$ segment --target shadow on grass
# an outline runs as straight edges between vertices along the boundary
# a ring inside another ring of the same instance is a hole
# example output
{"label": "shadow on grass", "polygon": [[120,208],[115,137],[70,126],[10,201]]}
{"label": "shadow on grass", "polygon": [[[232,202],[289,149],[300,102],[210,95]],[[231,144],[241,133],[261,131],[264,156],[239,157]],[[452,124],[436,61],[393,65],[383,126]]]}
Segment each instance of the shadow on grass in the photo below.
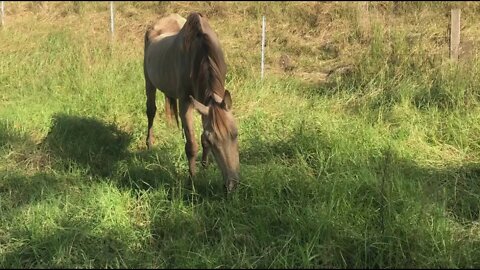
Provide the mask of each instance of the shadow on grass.
{"label": "shadow on grass", "polygon": [[43,173],[39,173],[29,176],[7,171],[0,171],[0,194],[2,194],[2,202],[0,209],[7,211],[11,211],[12,209],[19,208],[25,205],[36,203],[42,200],[47,196],[54,195],[61,195],[64,191],[68,189],[68,185],[72,183],[65,178],[59,179],[49,174]]}
{"label": "shadow on grass", "polygon": [[[480,217],[480,185],[477,184],[480,177],[480,163],[467,163],[459,165],[447,165],[443,167],[428,166],[419,164],[413,160],[401,157],[395,152],[391,150],[385,150],[382,156],[372,160],[375,165],[380,185],[383,180],[384,184],[384,191],[382,196],[386,196],[387,203],[396,211],[404,208],[405,198],[409,198],[421,204],[434,204],[440,209],[444,210],[446,214],[458,222],[465,224],[478,221]],[[403,185],[404,191],[399,187]],[[392,198],[389,196],[396,196],[397,198]],[[411,192],[410,194],[404,192]]]}
{"label": "shadow on grass", "polygon": [[286,161],[300,157],[304,158],[308,165],[315,169],[319,169],[317,165],[319,160],[325,161],[332,154],[334,146],[337,142],[332,138],[322,134],[320,130],[314,131],[310,129],[297,126],[288,138],[269,139],[265,139],[259,136],[254,136],[244,143],[244,147],[240,149],[240,159],[242,164],[254,165],[268,163],[274,160],[280,159]]}
{"label": "shadow on grass", "polygon": [[[186,186],[188,182],[188,175],[184,168],[180,168],[176,161],[175,150],[172,145],[155,146],[150,150],[142,150],[138,152],[130,152],[127,148],[131,141],[131,135],[121,130],[114,124],[108,124],[96,119],[62,114],[58,114],[53,117],[52,126],[42,145],[47,152],[51,154],[56,162],[55,167],[61,171],[68,171],[72,165],[79,166],[92,176],[97,177],[107,177],[113,180],[120,187],[136,190],[156,189],[161,185],[167,188]],[[202,167],[198,165],[195,186],[201,192],[210,192],[205,183],[206,178],[213,176],[203,171]],[[186,160],[182,154],[180,161],[186,165]]]}
{"label": "shadow on grass", "polygon": [[460,166],[448,166],[443,169],[427,167],[420,168],[416,167],[424,176],[427,181],[424,186],[424,192],[432,198],[437,200],[440,203],[444,203],[447,209],[457,221],[463,224],[479,221],[480,215],[480,187],[479,183],[480,177],[480,163],[467,163]]}
{"label": "shadow on grass", "polygon": [[[351,157],[343,151],[335,150],[335,145],[341,142],[332,137],[322,135],[320,130],[313,130],[299,126],[295,128],[293,134],[286,139],[271,141],[258,137],[249,138],[240,150],[241,163],[250,166],[275,162],[280,166],[285,166],[291,162],[296,162],[300,160],[310,168],[314,177],[321,179],[340,172],[346,167],[353,173],[371,170],[381,178],[386,168],[392,174],[390,182],[396,179],[412,179],[427,197],[441,205],[445,205],[448,211],[460,222],[470,222],[480,219],[480,186],[476,183],[480,177],[480,165],[475,163],[444,167],[427,167],[419,165],[414,161],[400,157],[394,152],[389,153],[391,161],[385,161],[383,157],[368,153]],[[151,150],[144,150],[131,153],[127,149],[132,137],[113,124],[108,124],[93,118],[88,118],[59,114],[54,116],[51,129],[40,147],[49,153],[54,168],[67,173],[72,163],[79,165],[89,174],[96,177],[107,177],[121,188],[135,190],[145,190],[163,187],[169,190],[186,188],[189,180],[184,152],[180,153],[171,145],[160,145]],[[70,181],[60,182],[44,173],[28,178],[12,175],[6,177],[4,172],[0,190],[3,192],[18,191],[17,198],[11,207],[36,200],[38,193],[51,189],[56,192]],[[223,198],[223,182],[216,164],[212,161],[207,169],[197,164],[197,175],[195,179],[195,191],[200,200]],[[0,153],[20,149],[18,156],[28,156],[31,151],[35,152],[35,145],[28,138],[12,131],[6,123],[1,123],[0,136]]]}
{"label": "shadow on grass", "polygon": [[[346,168],[354,175],[362,171],[374,171],[379,179],[386,178],[386,194],[381,194],[379,185],[353,177],[346,187],[338,187],[341,197],[348,192],[348,199],[359,205],[366,202],[365,211],[388,205],[390,213],[384,221],[394,223],[398,215],[412,210],[408,204],[417,203],[410,201],[425,197],[427,203],[445,207],[460,222],[478,221],[480,208],[479,193],[480,164],[471,164],[442,168],[422,166],[391,150],[386,150],[383,156],[374,156],[371,152],[349,158],[349,153],[335,150],[336,140],[322,135],[320,131],[298,128],[285,141],[268,141],[255,136],[246,142],[246,148],[241,149],[241,161],[251,166],[266,163],[279,156],[288,162],[278,164],[282,167],[288,167],[289,161],[304,160],[313,171],[326,177],[330,174],[340,172]],[[113,180],[116,185],[125,189],[140,190],[154,189],[163,186],[173,189],[186,180],[187,172],[176,164],[178,152],[171,146],[157,146],[152,150],[132,153],[127,150],[130,136],[121,131],[114,125],[108,125],[96,120],[64,116],[54,124],[43,145],[62,162],[77,162],[87,168],[97,168],[99,159],[112,171],[94,170],[89,172],[100,177],[103,173]],[[128,247],[129,238],[121,238],[121,232],[114,232],[110,235],[98,235],[91,232],[94,220],[82,220],[72,212],[61,218],[59,223],[62,230],[54,230],[45,235],[33,237],[28,229],[21,227],[8,230],[9,235],[27,240],[1,257],[5,266],[43,267],[54,262],[60,262],[58,266],[89,267],[87,259],[92,261],[94,265],[114,265],[119,262],[109,259],[121,257],[131,259],[137,264],[143,264]],[[3,213],[18,214],[22,205],[57,196],[73,185],[78,178],[66,179],[42,173],[33,176],[3,172],[0,176],[0,191]],[[163,213],[152,219],[153,246],[172,253],[166,254],[173,260],[166,263],[175,266],[184,257],[176,255],[179,250],[171,249],[170,235],[186,235],[179,240],[189,243],[191,235],[202,234],[201,227],[211,228],[216,226],[217,219],[185,214],[172,208],[171,217]],[[281,194],[289,204],[302,206],[312,201],[303,199],[310,192],[309,188],[331,185],[332,181],[308,186],[302,177],[310,175],[303,173],[296,173],[294,168],[286,168],[279,173],[288,172],[295,179],[279,183],[288,185],[287,193]],[[218,169],[202,169],[200,165],[196,187],[200,200],[216,200],[223,191]],[[287,222],[272,223],[265,232],[269,237],[276,236],[275,229],[287,235],[296,227],[293,221],[289,228]],[[355,248],[364,242],[352,244],[352,250],[345,255],[346,265],[358,265],[358,252]],[[17,144],[17,140],[22,137],[12,133],[0,133],[2,146]],[[213,206],[209,211],[207,203],[204,208],[211,217],[235,215]],[[212,229],[201,241],[221,242],[221,233]],[[385,250],[371,248],[370,261],[387,256]],[[256,222],[273,219],[267,218],[272,206],[266,205],[257,217]],[[256,213],[249,200],[237,201],[229,206],[248,204],[243,211]],[[50,247],[71,248],[72,256],[60,257],[60,253]],[[81,149],[76,149],[69,144],[70,140],[87,149],[91,155],[82,155]],[[369,217],[374,226],[381,223],[373,211]],[[406,252],[404,261],[415,260],[415,254]],[[77,131],[89,140],[90,144],[76,137]],[[409,234],[405,243],[416,243],[414,236]],[[312,192],[316,200],[325,201],[317,192]],[[404,259],[400,258],[394,265],[401,265]],[[369,200],[376,200],[375,204],[367,204]],[[271,189],[266,192],[273,193],[279,190]],[[373,227],[375,234],[379,231],[377,227]],[[382,195],[386,195],[386,201],[382,201]],[[378,266],[385,266],[383,262],[378,262]],[[287,179],[280,174],[279,180]],[[92,130],[79,132],[83,128]],[[66,127],[58,124],[71,124]],[[335,158],[327,159],[334,154]]]}
{"label": "shadow on grass", "polygon": [[[172,145],[163,145],[159,146],[155,146],[150,150],[143,150],[136,152],[130,153],[126,159],[118,163],[115,175],[116,183],[120,188],[129,189],[134,191],[154,189],[161,187],[169,191],[169,198],[174,197],[173,193],[183,193],[185,200],[191,201],[191,192],[195,193],[195,197],[217,198],[217,195],[223,194],[223,181],[216,165],[212,163],[207,168],[201,167],[199,159],[197,163],[197,173],[193,180],[195,190],[193,190],[189,176],[187,166],[187,162],[183,152],[178,153]],[[181,155],[179,159],[178,155]]]}
{"label": "shadow on grass", "polygon": [[0,267],[5,268],[89,268],[93,266],[101,267],[105,265],[109,265],[118,268],[128,268],[129,264],[133,262],[138,265],[137,260],[142,257],[133,251],[129,245],[130,241],[118,228],[111,229],[100,235],[96,230],[97,223],[88,218],[84,218],[71,211],[64,214],[56,223],[56,228],[47,231],[39,235],[36,231],[28,226],[17,226],[10,230],[10,235],[15,239],[21,239],[21,242],[17,242],[15,247],[7,249],[8,251],[1,255],[2,261]]}
{"label": "shadow on grass", "polygon": [[[353,152],[347,152],[345,147],[336,150],[336,145],[344,142],[331,137],[322,135],[321,131],[313,131],[299,126],[295,128],[291,136],[285,139],[269,140],[258,137],[252,137],[241,151],[241,163],[251,165],[274,163],[281,166],[287,166],[291,163],[304,164],[312,171],[311,176],[317,178],[317,182],[337,175],[348,174],[352,179],[372,176],[378,183],[374,185],[367,184],[359,186],[358,201],[364,200],[365,194],[369,194],[379,208],[385,203],[383,198],[382,181],[386,181],[386,185],[401,186],[414,193],[397,196],[407,196],[414,200],[420,199],[422,203],[432,203],[445,210],[457,221],[461,223],[467,223],[480,220],[480,186],[477,182],[480,178],[480,163],[465,163],[460,165],[434,166],[429,167],[418,163],[414,160],[402,156],[393,150],[384,148],[381,153],[364,149],[350,150]],[[302,187],[302,181],[296,181],[296,188]],[[403,192],[396,187],[393,194]],[[396,205],[400,209],[404,207],[400,205]],[[302,196],[309,196],[307,192]]]}
{"label": "shadow on grass", "polygon": [[127,158],[117,167],[117,173],[118,185],[125,188],[129,188],[135,190],[144,190],[152,188],[155,189],[162,185],[167,187],[174,186],[177,180],[181,175],[174,164],[173,150],[166,146],[165,147],[155,148],[151,150],[144,150],[129,154]]}
{"label": "shadow on grass", "polygon": [[57,165],[62,169],[68,169],[72,162],[76,163],[86,170],[90,175],[104,177],[111,176],[112,172],[116,163],[128,156],[127,148],[131,140],[131,136],[120,130],[113,124],[107,124],[93,118],[87,118],[62,114],[58,114],[53,117],[53,122],[50,131],[42,143],[44,147],[60,161]]}

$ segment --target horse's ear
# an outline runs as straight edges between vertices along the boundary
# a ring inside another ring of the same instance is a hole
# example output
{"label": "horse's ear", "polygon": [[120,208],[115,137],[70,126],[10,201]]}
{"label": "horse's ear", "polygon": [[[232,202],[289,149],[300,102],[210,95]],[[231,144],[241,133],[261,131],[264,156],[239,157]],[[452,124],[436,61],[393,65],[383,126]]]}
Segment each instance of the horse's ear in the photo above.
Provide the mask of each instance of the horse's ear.
{"label": "horse's ear", "polygon": [[202,115],[207,116],[209,111],[209,107],[204,105],[203,104],[199,102],[194,98],[190,95],[190,99],[195,109]]}
{"label": "horse's ear", "polygon": [[230,93],[228,90],[225,90],[225,93],[224,98],[221,104],[223,108],[227,109],[225,110],[230,110],[232,106],[232,101]]}

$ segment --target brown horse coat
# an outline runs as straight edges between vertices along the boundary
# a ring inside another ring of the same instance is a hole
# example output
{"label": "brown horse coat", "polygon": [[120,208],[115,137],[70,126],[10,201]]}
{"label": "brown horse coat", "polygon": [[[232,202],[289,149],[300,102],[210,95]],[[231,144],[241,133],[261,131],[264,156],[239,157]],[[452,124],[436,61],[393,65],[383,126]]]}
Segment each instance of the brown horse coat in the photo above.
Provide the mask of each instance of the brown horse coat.
{"label": "brown horse coat", "polygon": [[194,134],[192,110],[195,109],[202,114],[203,130],[202,136],[203,156],[202,161],[206,165],[208,152],[213,149],[213,154],[221,170],[228,191],[233,190],[239,180],[239,161],[238,157],[237,128],[231,110],[231,95],[225,88],[226,66],[223,53],[217,36],[210,26],[205,17],[198,13],[191,13],[186,20],[177,14],[173,14],[161,19],[155,24],[150,26],[145,33],[144,68],[147,102],[146,101],[148,123],[147,146],[151,147],[153,143],[152,124],[156,112],[155,97],[157,88],[164,93],[167,118],[177,118],[179,112],[186,140],[185,149],[189,164],[189,172],[192,177],[195,173],[195,161],[198,149]]}

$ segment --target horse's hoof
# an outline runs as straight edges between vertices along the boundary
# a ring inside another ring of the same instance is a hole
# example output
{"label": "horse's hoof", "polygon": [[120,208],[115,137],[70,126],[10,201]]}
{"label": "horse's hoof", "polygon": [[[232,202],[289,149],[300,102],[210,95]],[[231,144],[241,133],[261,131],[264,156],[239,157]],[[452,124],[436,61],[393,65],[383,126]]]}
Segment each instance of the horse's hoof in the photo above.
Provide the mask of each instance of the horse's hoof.
{"label": "horse's hoof", "polygon": [[147,138],[146,144],[147,150],[150,150],[152,147],[153,143],[149,140]]}

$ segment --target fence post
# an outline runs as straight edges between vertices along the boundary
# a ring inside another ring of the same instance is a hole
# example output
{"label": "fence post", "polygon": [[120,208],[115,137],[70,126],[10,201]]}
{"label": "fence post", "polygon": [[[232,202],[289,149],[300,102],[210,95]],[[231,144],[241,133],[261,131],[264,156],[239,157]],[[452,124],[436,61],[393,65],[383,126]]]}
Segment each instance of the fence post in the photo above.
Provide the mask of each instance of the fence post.
{"label": "fence post", "polygon": [[264,73],[264,64],[265,46],[265,16],[263,16],[262,21],[262,36],[261,59],[261,78],[263,81]]}
{"label": "fence post", "polygon": [[110,19],[111,23],[111,29],[112,39],[114,36],[114,10],[113,1],[110,1],[110,15],[111,21]]}
{"label": "fence post", "polygon": [[0,6],[0,11],[1,23],[0,27],[1,25],[3,28],[4,24],[4,1],[1,1]]}
{"label": "fence post", "polygon": [[460,17],[461,13],[460,9],[453,9],[451,10],[451,14],[450,45],[450,58],[455,61],[457,61],[459,56],[460,38]]}

